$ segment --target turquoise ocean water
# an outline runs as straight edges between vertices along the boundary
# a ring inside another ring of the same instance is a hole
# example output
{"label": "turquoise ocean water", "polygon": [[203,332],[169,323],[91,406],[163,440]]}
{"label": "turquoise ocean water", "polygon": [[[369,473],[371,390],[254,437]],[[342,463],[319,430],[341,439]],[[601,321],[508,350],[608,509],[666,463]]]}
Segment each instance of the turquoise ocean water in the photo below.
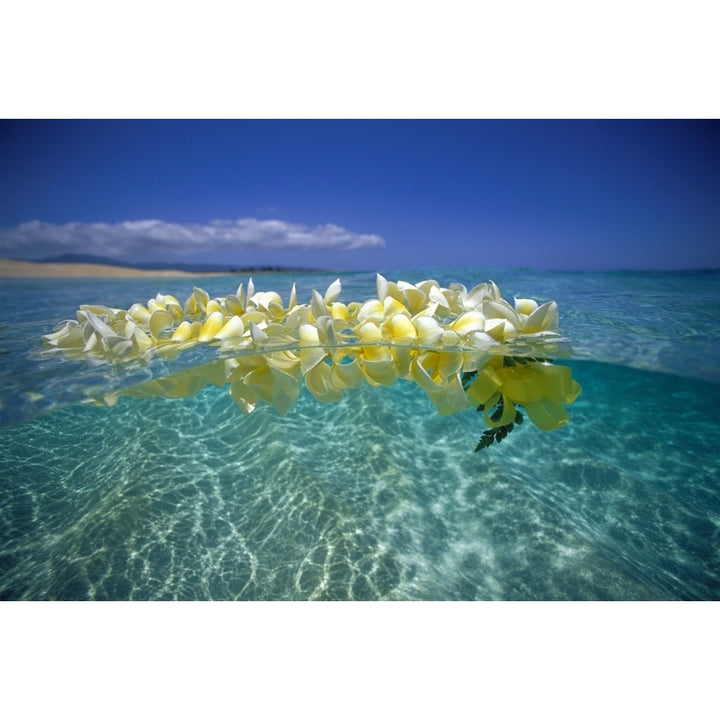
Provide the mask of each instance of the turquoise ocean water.
{"label": "turquoise ocean water", "polygon": [[[162,363],[118,369],[36,358],[40,337],[86,302],[125,308],[163,292],[185,299],[196,283],[216,297],[233,292],[244,276],[185,279],[2,280],[0,286],[3,311],[0,340],[0,595],[4,599],[193,599],[621,600],[720,599],[720,272],[636,273],[563,273],[466,267],[385,272],[389,280],[460,282],[469,287],[492,278],[504,295],[559,301],[561,333],[571,340],[575,355],[567,361],[584,391],[569,409],[570,425],[545,434],[527,422],[501,444],[473,453],[484,426],[473,410],[440,417],[419,387],[401,381],[391,388],[360,387],[335,404],[321,404],[304,390],[295,408],[285,418],[266,405],[245,417],[224,389],[211,386],[192,399],[121,399],[112,409],[77,402],[85,391],[125,386],[168,371]],[[338,274],[279,274],[255,276],[256,290],[277,290],[286,300],[293,280],[304,303],[314,288],[323,291]],[[376,296],[374,273],[341,273],[345,302]],[[211,349],[201,347],[179,362],[202,363]]]}

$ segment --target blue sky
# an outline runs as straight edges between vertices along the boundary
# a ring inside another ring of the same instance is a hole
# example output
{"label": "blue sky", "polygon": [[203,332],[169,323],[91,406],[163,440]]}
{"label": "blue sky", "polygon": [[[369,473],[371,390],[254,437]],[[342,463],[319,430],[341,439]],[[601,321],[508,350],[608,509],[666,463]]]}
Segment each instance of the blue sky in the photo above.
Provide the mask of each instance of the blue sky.
{"label": "blue sky", "polygon": [[676,269],[720,266],[720,122],[683,121],[4,121],[0,122],[0,256],[37,259],[68,252],[86,252],[139,263],[161,260],[249,265],[264,264],[335,269],[393,270],[408,266],[454,266],[467,264],[555,269]]}

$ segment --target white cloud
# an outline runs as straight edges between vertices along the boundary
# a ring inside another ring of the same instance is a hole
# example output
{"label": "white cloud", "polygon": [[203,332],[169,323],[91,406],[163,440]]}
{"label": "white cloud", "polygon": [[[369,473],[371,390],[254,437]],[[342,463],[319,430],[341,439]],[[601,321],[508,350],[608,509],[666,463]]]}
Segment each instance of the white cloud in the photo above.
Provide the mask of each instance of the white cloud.
{"label": "white cloud", "polygon": [[349,251],[358,249],[381,248],[385,245],[383,238],[374,234],[359,234],[333,224],[310,226],[282,221],[246,218],[234,220],[214,220],[207,224],[178,224],[155,220],[127,221],[115,224],[74,222],[60,225],[35,221],[24,223],[14,228],[0,230],[0,255],[36,259],[68,253],[83,253],[119,259],[165,254],[250,250],[307,251],[320,250]]}

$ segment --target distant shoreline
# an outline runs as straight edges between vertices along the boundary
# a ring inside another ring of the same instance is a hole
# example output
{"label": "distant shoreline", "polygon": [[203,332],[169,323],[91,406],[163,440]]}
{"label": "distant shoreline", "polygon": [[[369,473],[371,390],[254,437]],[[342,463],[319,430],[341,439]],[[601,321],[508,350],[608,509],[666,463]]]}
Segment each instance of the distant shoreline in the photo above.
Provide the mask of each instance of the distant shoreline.
{"label": "distant shoreline", "polygon": [[[103,277],[191,277],[197,274],[184,271],[174,270],[142,270],[134,268],[90,263],[55,263],[22,261],[0,258],[0,278],[24,278]],[[220,275],[223,273],[199,273],[196,275]]]}
{"label": "distant shoreline", "polygon": [[[71,278],[86,277],[91,278],[114,277],[186,277],[219,276],[244,273],[249,273],[257,275],[278,272],[292,272],[292,269],[274,268],[243,268],[224,271],[205,271],[193,272],[184,270],[162,269],[145,269],[96,263],[74,262],[42,262],[24,261],[0,258],[0,278]],[[312,272],[312,270],[305,270],[302,272]]]}

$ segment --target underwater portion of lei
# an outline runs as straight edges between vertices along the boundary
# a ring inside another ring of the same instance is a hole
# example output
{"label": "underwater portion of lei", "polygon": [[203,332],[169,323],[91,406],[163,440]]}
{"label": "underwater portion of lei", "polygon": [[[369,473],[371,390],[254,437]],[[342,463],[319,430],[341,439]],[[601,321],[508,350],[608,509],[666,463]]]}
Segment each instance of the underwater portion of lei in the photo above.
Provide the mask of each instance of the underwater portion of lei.
{"label": "underwater portion of lei", "polygon": [[377,296],[362,302],[340,302],[341,284],[338,279],[322,294],[314,290],[308,303],[299,303],[294,284],[286,306],[277,292],[255,291],[253,280],[225,298],[212,298],[198,287],[183,304],[172,295],[160,293],[145,304],[135,303],[127,310],[95,305],[81,305],[74,319],[62,321],[52,333],[43,336],[43,355],[101,363],[148,362],[159,357],[169,361],[200,345],[216,348],[215,359],[92,398],[93,402],[111,405],[121,396],[178,398],[196,394],[208,384],[226,386],[243,413],[249,413],[262,401],[284,415],[291,411],[304,385],[319,402],[339,402],[345,391],[363,385],[392,386],[398,379],[417,383],[441,415],[476,407],[488,427],[475,450],[503,440],[523,418],[521,407],[535,426],[547,432],[569,423],[566,408],[582,391],[567,366],[557,365],[547,358],[568,355],[567,343],[558,333],[558,306],[554,300],[540,305],[532,299],[515,299],[513,305],[506,301],[493,281],[470,288],[453,283],[446,289],[433,279],[417,283],[392,282],[379,275],[376,280]]}

